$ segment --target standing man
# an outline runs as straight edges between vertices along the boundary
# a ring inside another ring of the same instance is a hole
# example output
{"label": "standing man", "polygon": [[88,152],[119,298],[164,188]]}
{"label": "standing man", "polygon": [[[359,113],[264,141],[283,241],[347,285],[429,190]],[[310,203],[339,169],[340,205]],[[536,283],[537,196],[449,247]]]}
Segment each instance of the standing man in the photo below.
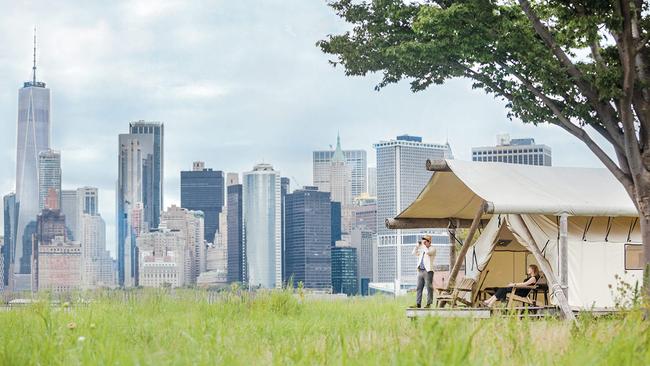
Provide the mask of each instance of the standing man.
{"label": "standing man", "polygon": [[413,250],[412,254],[418,256],[417,275],[417,287],[416,308],[421,308],[422,295],[424,286],[426,285],[427,291],[427,302],[425,308],[430,308],[433,301],[433,285],[434,265],[434,261],[436,254],[436,249],[431,244],[432,237],[429,235],[424,235]]}

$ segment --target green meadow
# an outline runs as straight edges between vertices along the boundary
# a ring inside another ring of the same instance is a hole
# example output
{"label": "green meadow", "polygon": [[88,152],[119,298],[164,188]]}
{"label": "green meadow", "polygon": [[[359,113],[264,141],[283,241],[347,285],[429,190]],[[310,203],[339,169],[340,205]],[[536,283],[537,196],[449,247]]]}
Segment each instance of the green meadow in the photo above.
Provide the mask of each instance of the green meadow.
{"label": "green meadow", "polygon": [[425,318],[412,320],[405,318],[405,307],[413,301],[412,297],[396,298],[380,296],[331,300],[310,300],[289,291],[278,291],[251,293],[235,291],[220,293],[218,297],[199,290],[140,290],[136,292],[109,291],[83,295],[94,299],[84,304],[74,297],[53,306],[47,299],[23,307],[0,311],[0,365],[289,365],[296,364],[319,365],[453,365],[458,364],[493,365],[650,365],[650,330],[640,311],[596,319],[585,314],[574,325],[557,319],[524,319],[496,317],[486,320]]}

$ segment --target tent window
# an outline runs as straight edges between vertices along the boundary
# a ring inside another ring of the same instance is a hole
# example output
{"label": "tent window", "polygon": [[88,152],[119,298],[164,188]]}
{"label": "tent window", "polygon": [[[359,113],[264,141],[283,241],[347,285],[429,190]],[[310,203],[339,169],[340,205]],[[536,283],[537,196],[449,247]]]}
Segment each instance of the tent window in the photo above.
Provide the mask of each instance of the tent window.
{"label": "tent window", "polygon": [[625,270],[643,270],[643,246],[635,244],[625,244]]}

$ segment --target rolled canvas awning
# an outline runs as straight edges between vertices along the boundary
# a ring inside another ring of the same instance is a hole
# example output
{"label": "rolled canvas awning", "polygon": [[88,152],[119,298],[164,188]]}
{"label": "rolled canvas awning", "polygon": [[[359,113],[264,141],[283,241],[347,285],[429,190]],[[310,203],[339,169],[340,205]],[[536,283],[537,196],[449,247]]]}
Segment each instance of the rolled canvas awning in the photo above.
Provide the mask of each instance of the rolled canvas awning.
{"label": "rolled canvas awning", "polygon": [[608,170],[595,168],[572,168],[535,166],[490,162],[471,162],[456,160],[447,160],[434,163],[437,167],[444,166],[444,171],[436,171],[426,186],[413,203],[396,217],[397,221],[405,219],[472,219],[484,201],[487,207],[486,218],[494,214],[537,214],[558,216],[565,213],[572,216],[598,216],[615,217],[620,216],[637,217],[638,213],[630,198],[622,186]]}

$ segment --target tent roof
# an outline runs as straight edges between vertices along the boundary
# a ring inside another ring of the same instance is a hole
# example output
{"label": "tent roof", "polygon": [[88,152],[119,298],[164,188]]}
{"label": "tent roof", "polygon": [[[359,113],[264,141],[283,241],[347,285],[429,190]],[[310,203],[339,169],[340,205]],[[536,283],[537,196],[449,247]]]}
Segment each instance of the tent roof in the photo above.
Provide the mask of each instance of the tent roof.
{"label": "tent roof", "polygon": [[484,200],[488,205],[490,213],[534,214],[559,215],[564,213],[575,216],[638,216],[637,210],[621,184],[613,176],[608,170],[595,168],[574,168],[535,166],[490,162],[471,162],[456,160],[445,160],[449,171],[436,171],[426,186],[413,203],[395,218],[400,219],[418,219],[447,218],[472,219]]}

